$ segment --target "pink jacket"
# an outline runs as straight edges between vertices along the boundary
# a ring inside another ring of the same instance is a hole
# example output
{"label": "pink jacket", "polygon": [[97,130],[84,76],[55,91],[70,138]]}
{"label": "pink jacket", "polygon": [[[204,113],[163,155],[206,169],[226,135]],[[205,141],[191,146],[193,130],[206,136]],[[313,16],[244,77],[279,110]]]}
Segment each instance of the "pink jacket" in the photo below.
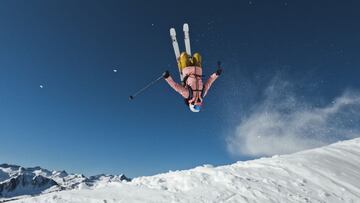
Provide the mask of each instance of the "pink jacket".
{"label": "pink jacket", "polygon": [[[202,72],[202,68],[200,67],[191,66],[183,69],[183,75],[188,77],[186,81],[186,84],[191,87],[192,90],[198,90],[200,91],[193,91],[193,98],[188,102],[191,102],[197,98],[200,98],[201,102],[206,95],[208,91],[213,83],[218,77],[214,72],[205,83],[204,86],[201,78]],[[188,87],[185,87],[177,83],[173,80],[171,76],[169,76],[169,77],[165,79],[168,84],[185,99],[188,99],[190,95],[189,96],[189,91]],[[202,91],[199,90],[204,90],[203,91],[203,96],[202,98],[201,93]]]}

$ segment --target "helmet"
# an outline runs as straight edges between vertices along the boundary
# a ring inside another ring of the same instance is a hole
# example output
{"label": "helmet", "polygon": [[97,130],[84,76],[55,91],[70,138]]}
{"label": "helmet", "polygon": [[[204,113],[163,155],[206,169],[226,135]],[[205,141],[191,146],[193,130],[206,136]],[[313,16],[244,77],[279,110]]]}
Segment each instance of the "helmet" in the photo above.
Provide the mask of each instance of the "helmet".
{"label": "helmet", "polygon": [[201,106],[200,105],[190,104],[189,103],[189,107],[192,112],[200,112],[201,108]]}

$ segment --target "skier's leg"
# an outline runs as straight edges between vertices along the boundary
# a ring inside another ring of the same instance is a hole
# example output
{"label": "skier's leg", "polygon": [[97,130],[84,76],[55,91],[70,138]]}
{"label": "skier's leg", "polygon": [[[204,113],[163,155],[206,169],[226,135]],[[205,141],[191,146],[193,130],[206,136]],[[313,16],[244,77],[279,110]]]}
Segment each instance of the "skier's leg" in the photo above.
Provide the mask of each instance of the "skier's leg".
{"label": "skier's leg", "polygon": [[189,60],[189,56],[186,52],[182,52],[179,58],[178,64],[180,72],[182,72],[182,70],[186,67],[191,66],[191,61]]}
{"label": "skier's leg", "polygon": [[199,53],[195,53],[192,58],[194,66],[203,67],[201,66],[202,60],[201,55]]}

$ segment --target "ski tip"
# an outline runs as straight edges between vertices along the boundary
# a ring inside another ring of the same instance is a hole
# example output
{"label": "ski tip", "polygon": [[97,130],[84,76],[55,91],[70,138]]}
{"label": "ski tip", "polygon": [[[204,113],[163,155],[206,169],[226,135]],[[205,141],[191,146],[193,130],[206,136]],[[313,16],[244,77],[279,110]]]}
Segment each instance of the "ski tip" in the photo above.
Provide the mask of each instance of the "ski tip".
{"label": "ski tip", "polygon": [[189,32],[189,25],[186,23],[184,23],[183,27],[183,31],[188,32]]}
{"label": "ski tip", "polygon": [[170,28],[170,35],[172,36],[176,36],[176,32],[174,28]]}

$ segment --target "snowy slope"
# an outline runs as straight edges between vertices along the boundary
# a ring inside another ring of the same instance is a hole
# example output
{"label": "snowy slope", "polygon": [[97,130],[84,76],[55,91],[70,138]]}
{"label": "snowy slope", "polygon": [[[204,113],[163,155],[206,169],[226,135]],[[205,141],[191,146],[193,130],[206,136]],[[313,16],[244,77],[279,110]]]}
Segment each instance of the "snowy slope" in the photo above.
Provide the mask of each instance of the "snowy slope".
{"label": "snowy slope", "polygon": [[207,165],[189,170],[171,172],[149,177],[139,177],[130,182],[114,182],[101,184],[96,187],[67,191],[62,191],[14,201],[30,203],[41,202],[55,203],[66,202],[98,202],[108,203],[115,202],[321,202],[325,203],[334,202],[360,202],[360,138],[337,143],[329,146],[297,153],[291,155],[277,156],[250,161],[236,163],[228,166],[214,167]]}

